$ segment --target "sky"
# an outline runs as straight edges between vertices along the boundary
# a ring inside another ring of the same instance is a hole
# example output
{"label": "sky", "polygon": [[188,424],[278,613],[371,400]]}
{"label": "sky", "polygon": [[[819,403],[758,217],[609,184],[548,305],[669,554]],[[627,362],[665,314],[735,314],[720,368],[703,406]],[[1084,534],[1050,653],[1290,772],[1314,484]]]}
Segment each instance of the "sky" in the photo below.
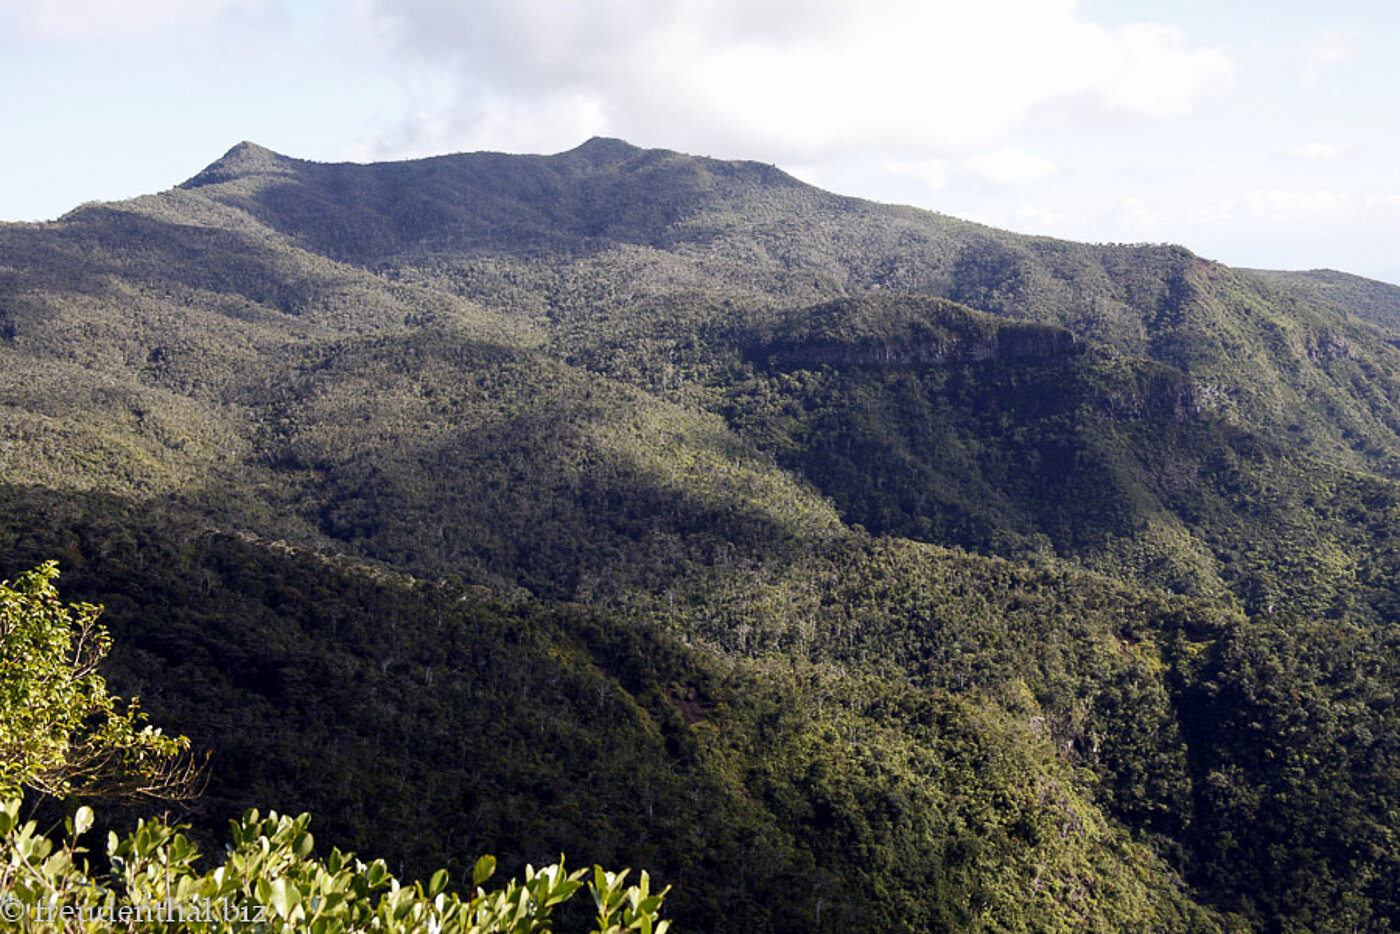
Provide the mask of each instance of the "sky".
{"label": "sky", "polygon": [[836,193],[918,206],[1016,231],[1098,242],[1173,242],[1230,265],[1271,268],[1335,268],[1400,284],[1400,5],[1384,0],[859,0],[0,0],[0,220],[51,220],[81,203],[161,191],[189,178],[241,139],[317,161],[379,161],[463,151],[560,152],[596,134],[711,157],[761,160]]}

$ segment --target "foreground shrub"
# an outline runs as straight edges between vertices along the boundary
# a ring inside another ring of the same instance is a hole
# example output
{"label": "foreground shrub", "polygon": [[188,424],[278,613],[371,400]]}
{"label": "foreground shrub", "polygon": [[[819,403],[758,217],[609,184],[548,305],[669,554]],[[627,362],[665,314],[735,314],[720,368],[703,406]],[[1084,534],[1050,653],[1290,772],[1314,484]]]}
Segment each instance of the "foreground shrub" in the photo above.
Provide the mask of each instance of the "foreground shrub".
{"label": "foreground shrub", "polygon": [[495,859],[485,855],[474,866],[471,892],[464,897],[450,891],[448,871],[440,870],[426,883],[403,884],[391,875],[382,860],[366,863],[335,848],[325,858],[314,858],[309,814],[294,818],[251,811],[231,824],[231,840],[222,863],[202,869],[199,851],[177,825],[145,820],[125,838],[110,832],[106,848],[110,869],[93,873],[77,841],[93,823],[93,811],[82,806],[53,837],[39,831],[35,822],[19,819],[21,801],[12,798],[0,808],[0,928],[46,934],[77,932],[260,932],[325,934],[434,932],[438,934],[529,934],[552,931],[554,909],[587,887],[597,912],[589,934],[664,934],[670,922],[656,920],[665,891],[652,893],[646,871],[635,885],[626,885],[626,872],[566,871],[562,862],[537,870],[527,866],[523,878],[489,890],[484,886],[494,873]]}

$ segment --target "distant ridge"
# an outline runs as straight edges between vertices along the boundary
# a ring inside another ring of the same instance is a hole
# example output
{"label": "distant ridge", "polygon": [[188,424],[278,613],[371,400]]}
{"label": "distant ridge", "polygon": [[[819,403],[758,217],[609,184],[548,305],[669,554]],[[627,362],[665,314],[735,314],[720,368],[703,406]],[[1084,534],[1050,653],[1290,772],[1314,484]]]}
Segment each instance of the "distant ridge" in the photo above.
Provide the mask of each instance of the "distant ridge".
{"label": "distant ridge", "polygon": [[1315,269],[1304,271],[1251,270],[1252,273],[1276,285],[1304,290],[1309,294],[1361,319],[1390,330],[1400,330],[1400,288],[1395,285],[1331,269]]}
{"label": "distant ridge", "polygon": [[644,149],[616,138],[594,137],[572,149],[548,155],[471,152],[385,162],[320,162],[289,157],[245,140],[178,187],[244,211],[310,249],[343,260],[376,263],[405,249],[544,250],[579,249],[589,239],[652,244],[685,235],[677,226],[701,213],[744,211],[761,200],[794,196],[805,202],[845,203],[765,163],[713,159],[661,149]]}
{"label": "distant ridge", "polygon": [[287,156],[250,141],[239,142],[211,164],[177,187],[190,190],[255,176],[294,176],[306,172],[383,174],[414,179],[422,172],[473,167],[482,174],[500,170],[505,166],[532,166],[541,171],[576,174],[582,166],[591,171],[613,171],[630,163],[638,169],[653,168],[661,164],[684,165],[724,175],[747,175],[766,184],[811,187],[773,165],[749,160],[725,160],[657,148],[642,148],[618,138],[596,136],[571,149],[552,154],[518,154],[487,150],[446,154],[397,160],[323,162]]}
{"label": "distant ridge", "polygon": [[[196,189],[252,176],[269,175],[293,176],[299,167],[319,166],[329,168],[370,171],[486,159],[582,161],[595,168],[613,167],[648,152],[621,139],[594,136],[575,148],[553,155],[517,155],[492,151],[448,154],[425,157],[364,163],[350,161],[323,163],[290,157],[250,141],[241,141],[212,163],[177,187],[184,189]],[[680,155],[664,150],[652,150],[667,155]]]}

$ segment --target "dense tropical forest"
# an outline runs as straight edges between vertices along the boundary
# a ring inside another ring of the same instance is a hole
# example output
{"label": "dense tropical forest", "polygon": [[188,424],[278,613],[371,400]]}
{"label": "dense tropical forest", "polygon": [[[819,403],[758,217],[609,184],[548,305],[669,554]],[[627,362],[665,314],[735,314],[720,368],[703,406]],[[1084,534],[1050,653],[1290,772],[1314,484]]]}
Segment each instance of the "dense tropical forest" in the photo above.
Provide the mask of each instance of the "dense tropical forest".
{"label": "dense tropical forest", "polygon": [[[597,138],[558,156],[461,155],[377,165],[308,163],[243,143],[178,188],[125,202],[84,205],[54,223],[0,225],[0,579],[58,562],[61,600],[100,605],[111,640],[105,683],[208,759],[199,796],[175,803],[103,802],[95,820],[121,835],[157,813],[204,853],[221,851],[234,817],[235,845],[266,838],[306,874],[336,875],[350,850],[381,861],[378,879],[421,879],[415,898],[474,889],[486,853],[509,879],[558,863],[645,868],[678,932],[1393,931],[1400,918],[1400,288],[1332,272],[1233,270],[1176,246],[1079,244],[1007,233],[936,214],[829,195],[762,164],[709,160]],[[31,791],[26,808],[91,823],[81,797],[44,801]],[[315,853],[302,823],[267,813],[312,813]]]}

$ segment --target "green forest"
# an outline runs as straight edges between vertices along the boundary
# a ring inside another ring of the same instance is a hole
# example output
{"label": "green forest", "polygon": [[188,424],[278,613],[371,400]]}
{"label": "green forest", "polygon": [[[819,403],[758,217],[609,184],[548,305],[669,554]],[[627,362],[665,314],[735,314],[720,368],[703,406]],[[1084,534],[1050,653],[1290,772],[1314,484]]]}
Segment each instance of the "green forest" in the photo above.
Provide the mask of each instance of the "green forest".
{"label": "green forest", "polygon": [[[265,907],[270,930],[638,931],[745,932],[1385,932],[1400,926],[1400,287],[1331,272],[1230,269],[1174,245],[1065,243],[821,192],[765,165],[704,159],[598,138],[559,156],[460,155],[372,165],[306,163],[244,142],[176,189],[127,201],[86,205],[51,223],[0,225],[0,569],[7,615],[48,622],[42,646],[6,615],[0,696],[0,890],[93,910],[183,894]],[[41,728],[24,680],[59,655],[83,671]]]}

